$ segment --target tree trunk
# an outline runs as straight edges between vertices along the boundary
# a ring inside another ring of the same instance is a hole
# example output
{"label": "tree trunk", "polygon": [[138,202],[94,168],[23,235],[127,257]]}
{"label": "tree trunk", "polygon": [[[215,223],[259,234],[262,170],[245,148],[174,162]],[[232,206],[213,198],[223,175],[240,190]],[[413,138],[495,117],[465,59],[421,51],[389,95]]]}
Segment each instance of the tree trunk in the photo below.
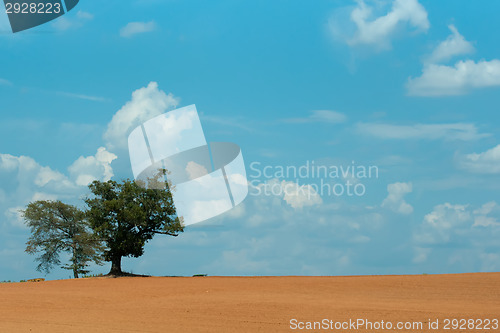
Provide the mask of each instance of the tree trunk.
{"label": "tree trunk", "polygon": [[77,250],[77,245],[74,237],[74,233],[73,232],[69,235],[71,235],[72,241],[72,246],[71,244],[72,250],[72,257],[71,262],[72,260],[72,265],[73,269],[74,277],[76,280],[78,277],[78,269]]}
{"label": "tree trunk", "polygon": [[121,266],[121,262],[122,256],[120,255],[117,255],[113,256],[111,261],[112,263],[111,269],[109,273],[107,274],[112,275],[121,275],[122,273]]}

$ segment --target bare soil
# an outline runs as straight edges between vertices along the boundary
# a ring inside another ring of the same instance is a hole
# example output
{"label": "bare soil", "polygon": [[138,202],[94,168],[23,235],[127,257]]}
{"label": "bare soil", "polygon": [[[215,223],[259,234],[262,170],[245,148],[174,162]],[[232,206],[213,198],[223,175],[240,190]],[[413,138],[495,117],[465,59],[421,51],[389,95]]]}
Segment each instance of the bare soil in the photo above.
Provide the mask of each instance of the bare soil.
{"label": "bare soil", "polygon": [[[319,277],[149,277],[95,278],[24,283],[0,283],[0,332],[219,332],[294,332],[307,330],[291,329],[290,320],[295,319],[299,322],[311,322],[326,319],[340,322],[361,319],[377,322],[423,322],[424,329],[401,331],[406,332],[463,332],[472,330],[443,330],[444,319],[500,319],[500,273],[480,273],[476,274],[401,276]],[[428,330],[428,321],[440,320],[440,329]],[[342,332],[367,332],[371,330],[359,329]],[[482,330],[482,332],[499,332],[500,330]],[[316,329],[309,332],[334,331]]]}

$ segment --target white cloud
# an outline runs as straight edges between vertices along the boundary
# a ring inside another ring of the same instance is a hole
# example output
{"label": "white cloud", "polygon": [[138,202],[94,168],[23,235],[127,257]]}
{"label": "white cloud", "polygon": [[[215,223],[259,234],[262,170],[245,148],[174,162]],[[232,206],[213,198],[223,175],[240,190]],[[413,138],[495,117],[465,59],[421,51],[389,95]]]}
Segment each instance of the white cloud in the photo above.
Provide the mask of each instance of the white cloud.
{"label": "white cloud", "polygon": [[225,213],[226,217],[232,219],[242,218],[245,214],[246,213],[246,209],[245,202],[244,204],[243,202],[238,205]]}
{"label": "white cloud", "polygon": [[[260,195],[251,195],[245,202],[244,214],[237,219],[229,212],[220,217],[218,222],[227,221],[223,225],[223,231],[214,232],[213,236],[199,233],[189,234],[197,229],[209,231],[210,224],[201,224],[187,232],[183,240],[179,239],[191,248],[193,241],[199,243],[201,237],[207,240],[202,244],[210,248],[220,248],[220,251],[214,251],[215,257],[203,259],[201,271],[211,274],[268,274],[331,274],[349,269],[353,263],[350,259],[350,250],[344,245],[349,243],[351,247],[361,243],[368,247],[371,239],[366,233],[373,224],[373,214],[357,220],[356,228],[350,221],[357,219],[344,217],[337,211],[338,205],[327,206],[321,205],[294,207],[285,200],[283,195],[266,195],[262,191]],[[277,193],[288,183],[295,188],[294,184],[273,179]],[[325,246],[325,242],[332,244],[341,244],[338,248]]]}
{"label": "white cloud", "polygon": [[0,210],[4,213],[7,218],[7,223],[14,226],[22,226],[19,222],[19,216],[16,212],[37,196],[36,193],[45,193],[49,195],[65,196],[69,193],[73,193],[78,189],[65,176],[50,168],[42,166],[33,159],[25,156],[15,156],[7,154],[0,154],[0,187],[3,193],[9,193],[0,203]]}
{"label": "white cloud", "polygon": [[17,207],[13,207],[9,208],[5,211],[5,215],[12,226],[19,228],[26,228],[26,225],[25,225],[23,216],[22,211],[24,207],[19,206]]}
{"label": "white cloud", "polygon": [[417,233],[414,234],[414,238],[418,243],[431,244],[446,243],[450,241],[456,230],[460,228],[472,226],[472,217],[467,205],[453,205],[449,203],[446,203],[435,206],[432,212],[424,216],[424,220]]}
{"label": "white cloud", "polygon": [[286,181],[282,181],[281,185],[284,191],[284,195],[283,200],[287,202],[292,208],[300,209],[306,206],[312,206],[319,205],[323,203],[323,201],[321,197],[315,190],[311,185],[299,185],[296,183],[291,181],[287,182]]}
{"label": "white cloud", "polygon": [[112,161],[116,159],[116,155],[107,151],[105,147],[100,147],[95,156],[90,156],[86,157],[80,156],[68,169],[72,178],[78,186],[86,186],[95,180],[107,181],[111,179],[114,174],[111,165]]}
{"label": "white cloud", "polygon": [[150,21],[148,22],[131,22],[129,23],[124,27],[120,30],[120,36],[128,38],[138,34],[149,32],[156,30],[157,26],[155,22],[154,21]]}
{"label": "white cloud", "polygon": [[[284,200],[284,195],[256,195],[258,186],[252,188],[252,194],[245,201],[243,214],[234,217],[231,211],[216,218],[187,228],[182,236],[167,242],[158,238],[153,240],[146,259],[142,261],[147,267],[141,266],[141,270],[159,274],[167,268],[174,274],[185,275],[197,272],[213,275],[232,275],[236,274],[259,275],[325,275],[439,273],[474,271],[481,268],[475,265],[482,254],[498,253],[498,234],[500,227],[472,228],[472,208],[466,207],[469,218],[466,223],[456,224],[458,228],[449,230],[450,242],[459,237],[459,244],[426,243],[412,242],[412,217],[397,215],[380,207],[367,208],[363,205],[350,205],[342,200],[310,206],[305,206],[301,209],[295,208]],[[162,253],[178,251],[193,259],[186,268],[186,262],[181,258],[174,258],[167,263],[158,259]],[[468,248],[462,253],[473,260],[464,263],[454,262],[450,259],[461,254],[462,246]],[[275,189],[278,193],[282,188],[282,181],[274,179]],[[197,256],[200,250],[205,252],[203,256]]]}
{"label": "white cloud", "polygon": [[481,153],[475,153],[467,154],[462,156],[458,156],[458,166],[468,171],[473,173],[486,174],[500,174],[500,145],[497,146],[486,151]]}
{"label": "white cloud", "polygon": [[498,206],[494,200],[483,205],[479,208],[473,211],[474,214],[479,215],[486,215],[491,213],[494,209],[498,207]]}
{"label": "white cloud", "polygon": [[[167,250],[194,251],[193,244],[213,250],[197,262],[191,262],[191,271],[199,271],[210,275],[259,274],[279,275],[302,274],[324,275],[341,274],[377,274],[415,271],[411,262],[411,249],[406,249],[409,236],[407,230],[398,234],[399,227],[389,233],[393,225],[402,226],[398,216],[378,207],[367,209],[362,205],[348,205],[340,200],[333,204],[321,204],[305,206],[301,209],[286,201],[284,195],[277,195],[283,189],[283,181],[275,179],[271,183],[275,184],[275,195],[256,194],[257,189],[253,188],[252,193],[245,202],[245,212],[237,219],[228,212],[219,218],[188,228],[183,236],[174,240],[178,244],[162,243],[161,254]],[[397,265],[394,261],[369,265],[376,258],[395,256],[399,258]],[[179,259],[176,263],[169,262],[169,268],[177,273],[182,264]],[[401,264],[403,258],[408,258],[404,269],[394,267]],[[154,246],[160,244],[160,240],[154,240]],[[151,268],[156,264],[152,259]],[[257,188],[263,189],[264,185]]]}
{"label": "white cloud", "polygon": [[108,152],[103,148],[99,148],[95,156],[78,158],[69,168],[70,177],[47,166],[43,166],[36,162],[33,158],[24,156],[15,156],[7,154],[0,154],[0,210],[7,218],[7,223],[14,226],[20,226],[19,216],[14,213],[21,208],[25,207],[29,202],[39,200],[65,200],[71,203],[78,203],[78,198],[87,191],[88,180],[108,180],[113,174],[110,164],[117,156]]}
{"label": "white cloud", "polygon": [[104,136],[108,149],[112,150],[117,149],[126,149],[128,135],[131,130],[148,120],[167,111],[167,109],[175,107],[179,104],[179,99],[158,89],[158,84],[155,82],[150,82],[147,87],[140,88],[132,93],[132,99],[123,106],[120,110],[116,112],[108,126]]}
{"label": "white cloud", "polygon": [[34,181],[37,186],[42,187],[50,183],[51,182],[56,182],[60,183],[68,181],[66,176],[57,171],[53,170],[49,167],[45,167],[41,166],[36,177]]}
{"label": "white cloud", "polygon": [[311,112],[310,116],[303,118],[289,118],[284,120],[285,122],[294,123],[310,123],[315,122],[330,123],[334,124],[338,123],[342,123],[347,120],[347,116],[344,114],[336,111],[326,110],[316,110]]}
{"label": "white cloud", "polygon": [[457,140],[468,141],[475,140],[489,136],[489,134],[478,133],[478,130],[474,124],[468,123],[429,124],[401,125],[396,125],[380,123],[359,123],[357,126],[357,130],[360,134],[367,135],[383,139],[419,139],[434,140],[438,139],[451,140]]}
{"label": "white cloud", "polygon": [[208,174],[208,172],[206,168],[202,165],[196,163],[192,161],[189,161],[186,167],[186,171],[190,180],[193,180]]}
{"label": "white cloud", "polygon": [[407,215],[413,213],[413,207],[404,200],[405,195],[412,192],[412,183],[406,183],[396,182],[398,183],[389,184],[387,187],[388,195],[383,201],[381,205],[383,208],[387,208],[393,211],[398,213]]}
{"label": "white cloud", "polygon": [[500,216],[500,206],[496,202],[492,201],[483,205],[479,208],[473,211],[474,216],[475,214],[473,227],[483,227],[496,226],[500,226],[497,217],[489,216],[492,212],[496,214],[496,216]]}
{"label": "white cloud", "polygon": [[[359,0],[357,5],[350,14],[351,21],[355,24],[356,28],[354,35],[345,41],[351,46],[358,45],[371,45],[381,49],[391,47],[391,40],[399,30],[405,26],[411,27],[418,32],[426,32],[430,26],[425,8],[416,0],[393,0],[391,10],[384,15],[378,16],[373,15],[374,7],[369,6],[363,0]],[[330,26],[333,34],[339,34],[337,30],[342,29],[336,22],[330,21]]]}
{"label": "white cloud", "polygon": [[476,227],[482,227],[495,226],[499,226],[500,224],[497,219],[493,217],[483,216],[478,216],[476,217],[475,217],[473,226]]}
{"label": "white cloud", "polygon": [[451,30],[452,34],[444,41],[439,44],[432,53],[427,60],[427,62],[432,63],[437,63],[449,60],[455,56],[473,53],[475,50],[474,46],[463,37],[458,31],[454,25],[449,25],[449,29]]}
{"label": "white cloud", "polygon": [[301,209],[304,207],[320,205],[324,202],[321,197],[312,186],[308,184],[300,185],[295,182],[291,181],[280,180],[275,178],[255,186],[250,185],[251,189],[255,190],[254,193],[266,197],[274,198],[272,197],[280,198],[284,201],[291,207],[295,209]]}
{"label": "white cloud", "polygon": [[78,11],[75,16],[71,16],[69,17],[66,15],[55,20],[51,25],[58,30],[63,31],[76,28],[79,28],[84,25],[85,22],[93,19],[94,18],[93,14],[86,12],[82,11]]}
{"label": "white cloud", "polygon": [[40,200],[49,201],[53,201],[57,200],[57,195],[55,194],[50,194],[42,192],[35,192],[32,197],[31,201],[42,201]]}
{"label": "white cloud", "polygon": [[30,170],[35,169],[38,165],[32,158],[24,156],[17,157],[9,154],[0,154],[0,171],[12,171],[17,169],[24,170]]}
{"label": "white cloud", "polygon": [[465,94],[473,89],[500,86],[500,60],[495,59],[490,61],[484,60],[477,62],[471,60],[459,61],[453,66],[440,65],[434,64],[425,65],[421,76],[416,78],[409,78],[407,85],[409,95],[420,96],[434,96],[457,95]]}
{"label": "white cloud", "polygon": [[438,63],[450,59],[455,56],[474,52],[474,48],[471,43],[465,40],[465,39],[452,24],[449,29],[453,32],[446,40],[440,43],[426,61],[423,67],[422,73],[419,77],[413,78],[409,78],[407,84],[407,90],[409,95],[418,96],[445,96],[465,94],[475,89],[500,86],[500,60],[494,59],[489,61],[483,60],[476,62],[472,60],[460,60],[451,66]]}
{"label": "white cloud", "polygon": [[426,215],[423,222],[415,233],[414,238],[419,244],[441,244],[451,242],[454,238],[458,238],[462,239],[469,234],[472,234],[472,227],[499,227],[498,218],[500,215],[500,207],[496,202],[492,201],[482,205],[476,209],[472,209],[471,205],[465,205],[445,203],[435,206],[432,212]]}
{"label": "white cloud", "polygon": [[[436,263],[441,264],[446,262],[442,256],[444,253],[448,258],[448,264],[455,265],[461,265],[470,271],[480,269],[471,267],[471,263],[477,263],[479,257],[490,252],[498,247],[498,236],[500,232],[500,224],[497,220],[500,216],[500,206],[493,200],[475,209],[470,205],[466,205],[445,203],[435,206],[431,212],[425,216],[422,222],[413,232],[414,248],[413,263],[423,263],[436,258],[440,258]],[[485,271],[490,268],[480,268]],[[450,253],[449,249],[454,249]]]}

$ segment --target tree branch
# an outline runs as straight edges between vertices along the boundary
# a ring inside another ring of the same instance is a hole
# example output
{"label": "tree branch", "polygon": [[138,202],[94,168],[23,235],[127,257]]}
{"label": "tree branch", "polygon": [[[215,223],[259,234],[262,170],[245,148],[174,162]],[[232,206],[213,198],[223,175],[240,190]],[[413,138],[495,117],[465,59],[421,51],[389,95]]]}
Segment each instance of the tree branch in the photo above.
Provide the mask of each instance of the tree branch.
{"label": "tree branch", "polygon": [[174,234],[169,232],[161,232],[159,231],[154,233],[158,234],[162,234],[171,236],[176,237],[178,236],[178,234]]}

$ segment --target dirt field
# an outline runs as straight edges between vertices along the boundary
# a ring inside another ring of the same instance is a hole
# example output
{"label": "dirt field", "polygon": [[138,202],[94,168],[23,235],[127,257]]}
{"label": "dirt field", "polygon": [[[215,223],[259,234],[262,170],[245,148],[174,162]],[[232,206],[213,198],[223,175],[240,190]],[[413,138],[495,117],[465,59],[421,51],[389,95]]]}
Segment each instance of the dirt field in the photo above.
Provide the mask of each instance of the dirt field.
{"label": "dirt field", "polygon": [[[433,332],[464,332],[468,330],[443,330],[444,318],[500,319],[500,272],[483,274],[343,277],[261,277],[135,278],[97,278],[40,282],[36,283],[0,283],[0,332],[224,332],[295,332],[308,330],[291,329],[290,319],[297,319],[297,323],[327,319],[340,322],[348,320],[366,319],[372,322],[389,321],[395,325],[399,322],[423,322],[424,329],[400,330],[406,332],[416,332],[427,331],[429,319],[433,322],[439,318],[441,327]],[[362,327],[348,332],[369,332]],[[333,331],[315,329],[307,332]],[[500,332],[496,329],[482,332]]]}

